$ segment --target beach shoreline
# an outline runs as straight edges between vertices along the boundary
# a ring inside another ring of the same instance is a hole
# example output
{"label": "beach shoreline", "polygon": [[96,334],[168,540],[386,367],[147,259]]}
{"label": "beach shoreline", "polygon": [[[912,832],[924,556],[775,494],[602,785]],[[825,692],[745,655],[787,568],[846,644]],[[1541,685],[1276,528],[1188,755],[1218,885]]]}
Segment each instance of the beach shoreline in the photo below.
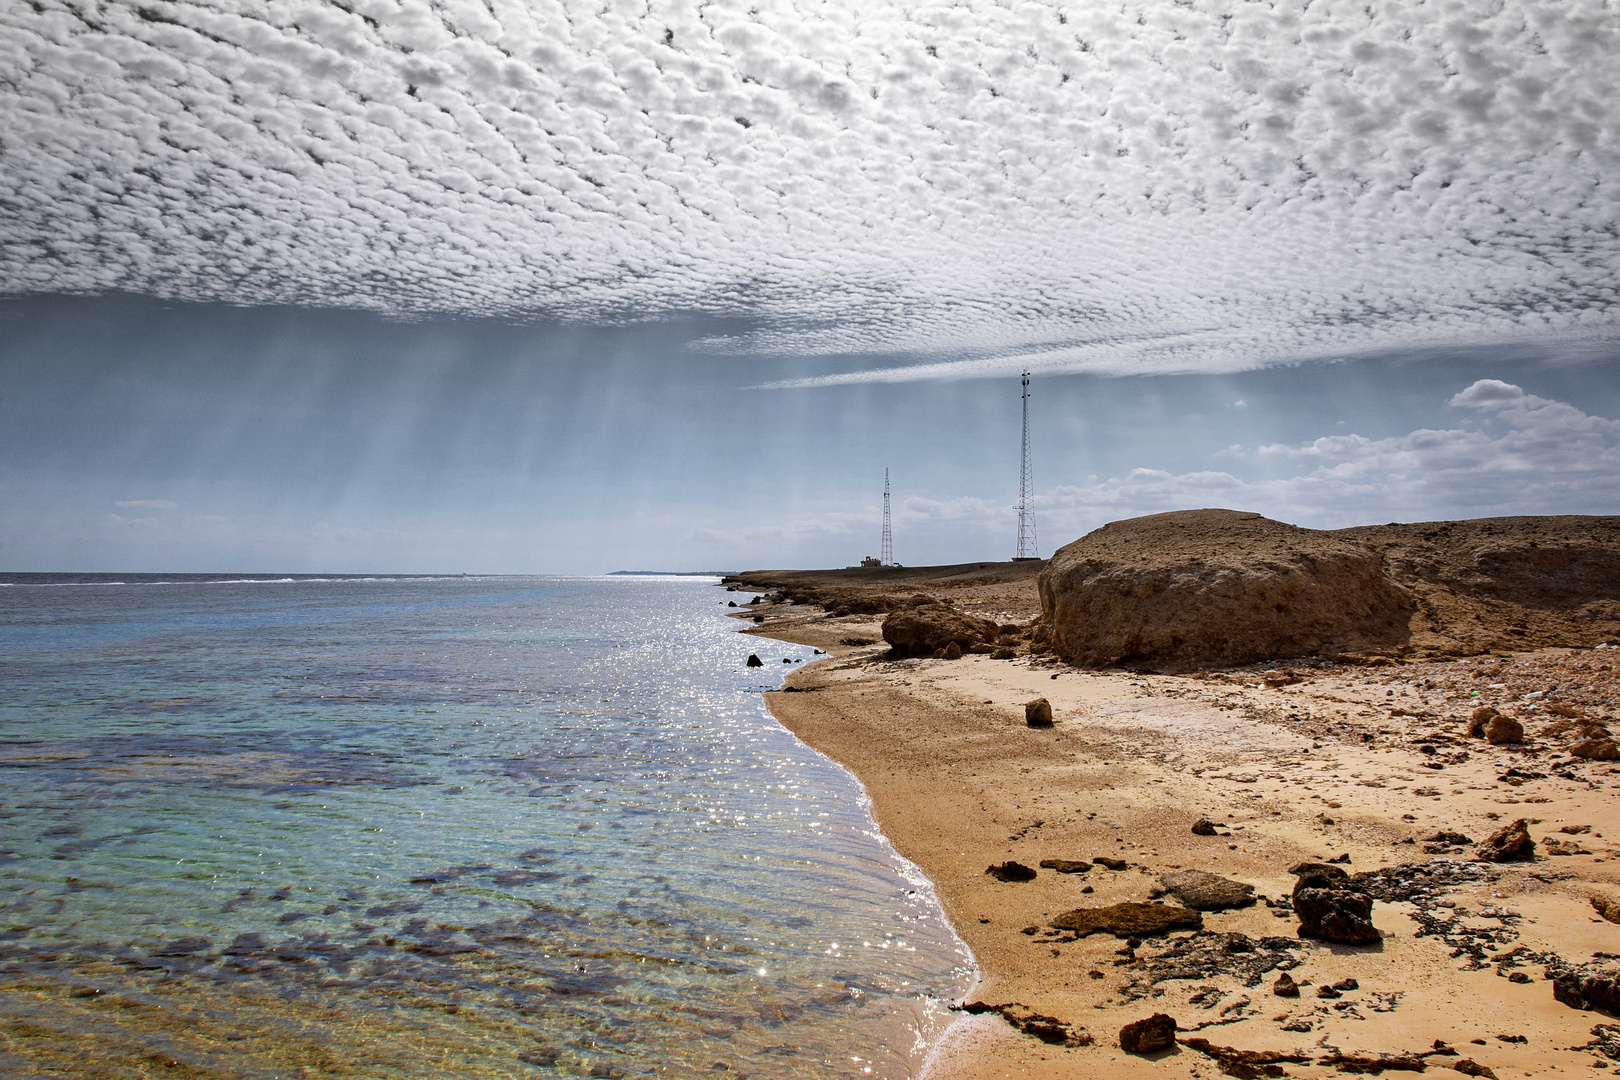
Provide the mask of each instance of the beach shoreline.
{"label": "beach shoreline", "polygon": [[[1580,762],[1549,771],[1555,740],[1496,747],[1463,735],[1468,711],[1482,701],[1508,707],[1532,686],[1585,686],[1593,713],[1612,711],[1615,667],[1600,650],[1546,649],[1505,660],[1497,656],[1372,666],[1279,664],[1192,677],[1075,669],[1043,657],[887,660],[878,616],[836,616],[804,604],[761,603],[746,607],[747,634],[826,649],[827,658],[794,670],[765,701],[778,722],[857,776],[883,834],[930,879],[952,926],[979,963],[975,1000],[1008,1008],[961,1016],[931,1051],[925,1073],[932,1080],[1025,1076],[1064,1078],[1219,1075],[1221,1061],[1186,1040],[1289,1057],[1287,1075],[1337,1075],[1329,1056],[1407,1055],[1439,1068],[1470,1060],[1502,1077],[1592,1066],[1591,1027],[1606,1017],[1555,1002],[1538,957],[1585,963],[1596,953],[1620,951],[1620,927],[1595,916],[1590,897],[1620,895],[1620,867],[1602,835],[1620,827],[1607,792],[1620,778],[1613,762]],[[1294,885],[1289,866],[1348,855],[1350,872],[1440,864],[1465,868],[1419,899],[1375,902],[1373,917],[1385,940],[1355,949],[1297,938],[1297,919],[1281,905]],[[1202,915],[1204,930],[1130,943],[1102,933],[1076,939],[1047,927],[1064,910],[1155,899],[1162,874],[1200,869],[1255,886],[1260,903]],[[1476,841],[1521,815],[1539,840],[1573,837],[1587,853],[1502,865],[1473,861],[1471,846],[1438,849],[1424,839],[1451,830]],[[1183,1043],[1153,1056],[1123,1053],[1120,1027],[1162,1011],[1176,1017]],[[1174,957],[1233,936],[1289,946],[1229,962],[1199,954],[1176,979]],[[1050,700],[1058,723],[1047,731],[1027,727],[1022,704],[1040,695]],[[1038,869],[1035,881],[1008,884],[986,874],[986,867],[1010,860]],[[1045,1042],[1014,1025],[1031,1014],[1060,1023],[1058,1042]],[[1275,997],[1271,986],[1283,968],[1305,985],[1303,998]],[[1481,963],[1455,957],[1449,941],[1488,942]],[[1092,862],[1088,873],[1058,873],[1037,864],[1056,859]],[[1318,998],[1316,988],[1349,978],[1359,989]],[[1438,914],[1454,913],[1455,933],[1433,932]],[[1220,824],[1214,837],[1191,832],[1199,818]],[[1106,870],[1096,857],[1124,860],[1124,870]]]}

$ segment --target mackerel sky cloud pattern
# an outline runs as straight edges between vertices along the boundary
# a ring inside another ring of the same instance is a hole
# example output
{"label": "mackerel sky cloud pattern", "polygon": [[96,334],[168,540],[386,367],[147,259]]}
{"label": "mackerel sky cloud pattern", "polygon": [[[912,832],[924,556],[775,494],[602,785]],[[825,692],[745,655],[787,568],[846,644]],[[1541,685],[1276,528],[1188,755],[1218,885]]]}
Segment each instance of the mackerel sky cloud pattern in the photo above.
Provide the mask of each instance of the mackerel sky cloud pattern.
{"label": "mackerel sky cloud pattern", "polygon": [[1620,8],[1600,0],[1151,0],[940,4],[757,2],[316,2],[37,0],[0,7],[0,293],[130,291],[186,300],[361,307],[410,317],[449,314],[607,322],[701,314],[738,318],[751,328],[698,346],[733,354],[863,354],[838,381],[986,376],[1017,368],[1118,372],[1221,371],[1370,350],[1451,347],[1501,341],[1612,342],[1620,337],[1620,78]]}

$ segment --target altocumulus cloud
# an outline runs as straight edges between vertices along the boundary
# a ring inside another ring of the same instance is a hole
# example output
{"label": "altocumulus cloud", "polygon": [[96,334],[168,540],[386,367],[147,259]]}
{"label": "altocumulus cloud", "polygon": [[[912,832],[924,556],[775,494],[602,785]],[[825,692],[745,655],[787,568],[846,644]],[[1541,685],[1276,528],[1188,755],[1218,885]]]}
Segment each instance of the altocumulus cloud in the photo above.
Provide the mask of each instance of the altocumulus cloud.
{"label": "altocumulus cloud", "polygon": [[894,363],[844,379],[994,375],[1012,368],[1125,372],[1221,370],[1367,350],[1511,340],[1614,341],[1620,321],[1617,297],[1620,8],[1603,0],[1164,0],[835,4],[778,0],[609,4],[548,0],[119,2],[115,0],[37,0],[0,6],[0,288],[12,294],[129,290],[178,299],[365,307],[405,316],[452,313],[604,322],[703,313],[742,318],[754,330],[701,343],[722,353],[887,354]]}
{"label": "altocumulus cloud", "polygon": [[1620,421],[1589,415],[1569,404],[1541,398],[1499,380],[1479,380],[1452,398],[1449,404],[1477,418],[1477,425],[1440,430],[1425,429],[1377,440],[1355,435],[1324,437],[1302,445],[1271,445],[1258,448],[1255,457],[1293,475],[1248,480],[1222,470],[1172,474],[1163,470],[1137,469],[1122,477],[1058,487],[1036,507],[1056,527],[1052,535],[1076,535],[1109,519],[1194,506],[1225,506],[1259,510],[1277,518],[1315,527],[1338,527],[1385,519],[1414,520],[1530,513],[1587,513],[1594,507],[1620,505]]}

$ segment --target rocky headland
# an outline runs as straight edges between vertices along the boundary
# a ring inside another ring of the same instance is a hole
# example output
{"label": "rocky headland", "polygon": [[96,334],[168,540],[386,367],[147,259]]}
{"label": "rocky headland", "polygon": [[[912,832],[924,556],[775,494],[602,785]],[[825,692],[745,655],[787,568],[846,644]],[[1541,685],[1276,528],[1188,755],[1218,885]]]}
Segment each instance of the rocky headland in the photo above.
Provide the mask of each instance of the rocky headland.
{"label": "rocky headland", "polygon": [[931,1077],[1325,1076],[1434,1070],[1503,1077],[1612,1067],[1620,1057],[1620,852],[1607,836],[1619,832],[1620,749],[1613,736],[1620,680],[1620,517],[1508,518],[1317,531],[1215,509],[1114,522],[1059,550],[1049,562],[745,574],[726,580],[747,633],[816,645],[830,658],[795,670],[767,700],[780,721],[862,779],[885,834],[932,879],[951,921],[977,955],[982,980],[925,1071]]}

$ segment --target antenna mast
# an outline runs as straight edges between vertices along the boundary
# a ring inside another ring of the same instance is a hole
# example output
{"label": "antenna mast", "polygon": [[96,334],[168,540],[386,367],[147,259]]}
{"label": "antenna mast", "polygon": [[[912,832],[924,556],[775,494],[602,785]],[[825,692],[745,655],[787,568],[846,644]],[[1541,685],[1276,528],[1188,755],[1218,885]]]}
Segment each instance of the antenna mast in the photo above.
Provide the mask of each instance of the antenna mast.
{"label": "antenna mast", "polygon": [[890,510],[890,494],[889,471],[886,466],[885,473],[885,485],[883,497],[883,514],[880,561],[883,566],[893,566],[891,521]]}
{"label": "antenna mast", "polygon": [[1018,516],[1017,551],[1014,560],[1039,559],[1038,544],[1032,505],[1034,499],[1029,430],[1029,373],[1026,369],[1021,375],[1023,416],[1020,485]]}

